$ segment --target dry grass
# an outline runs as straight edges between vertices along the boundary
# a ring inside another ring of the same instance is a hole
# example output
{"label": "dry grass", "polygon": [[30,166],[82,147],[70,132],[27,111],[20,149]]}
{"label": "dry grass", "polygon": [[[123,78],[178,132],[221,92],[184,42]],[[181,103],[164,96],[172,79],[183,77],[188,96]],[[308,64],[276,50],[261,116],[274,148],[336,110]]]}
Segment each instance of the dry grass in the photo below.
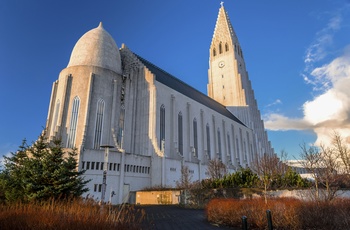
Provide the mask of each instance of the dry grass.
{"label": "dry grass", "polygon": [[42,204],[38,203],[34,203],[26,204],[20,203],[8,205],[0,205],[0,229],[5,230],[9,229],[13,230],[20,229],[46,230],[55,229],[74,229],[78,230],[82,229],[86,230],[95,229],[140,229],[140,227],[145,218],[145,212],[140,209],[136,209],[132,206],[111,207],[106,205],[102,207],[97,204],[94,201],[72,200],[71,201],[61,202],[54,201],[48,202]]}
{"label": "dry grass", "polygon": [[263,199],[258,198],[256,199],[247,199],[243,200],[231,199],[215,199],[209,202],[206,210],[208,221],[223,225],[238,227],[242,224],[241,216],[246,216],[249,224],[249,229],[267,229],[267,223],[266,210],[271,210],[274,229],[350,229],[350,199],[338,199],[331,202],[300,201],[302,200],[283,198],[269,199],[267,205]]}

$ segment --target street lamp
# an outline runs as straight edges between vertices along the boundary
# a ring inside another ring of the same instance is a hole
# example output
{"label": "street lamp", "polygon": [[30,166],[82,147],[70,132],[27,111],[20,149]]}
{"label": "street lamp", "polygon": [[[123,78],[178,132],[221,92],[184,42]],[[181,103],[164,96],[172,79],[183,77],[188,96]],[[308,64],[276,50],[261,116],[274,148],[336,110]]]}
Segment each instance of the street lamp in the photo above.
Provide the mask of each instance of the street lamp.
{"label": "street lamp", "polygon": [[108,165],[108,163],[109,149],[114,147],[115,146],[105,145],[101,145],[100,147],[105,149],[104,159],[103,176],[102,190],[101,199],[101,204],[103,205],[105,199],[106,187],[107,186],[106,181]]}

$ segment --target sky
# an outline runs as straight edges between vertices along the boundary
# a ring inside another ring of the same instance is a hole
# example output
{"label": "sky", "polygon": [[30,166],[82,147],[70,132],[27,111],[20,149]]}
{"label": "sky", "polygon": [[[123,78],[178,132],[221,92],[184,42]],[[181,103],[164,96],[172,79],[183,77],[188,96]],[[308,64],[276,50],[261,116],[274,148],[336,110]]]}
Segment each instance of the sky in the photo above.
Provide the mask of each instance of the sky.
{"label": "sky", "polygon": [[[103,26],[113,36],[119,48],[124,43],[134,52],[195,88],[206,94],[209,62],[209,49],[220,5],[220,0],[178,0],[174,1],[116,0],[83,1],[23,0],[0,0],[0,109],[0,156],[15,152],[24,138],[30,143],[36,140],[45,126],[53,82],[58,78],[60,71],[67,66],[73,46],[84,33],[98,26],[99,22],[103,22]],[[337,131],[350,143],[350,0],[243,0],[225,0],[224,6],[240,42],[244,55],[247,69],[263,120],[273,147],[277,153],[284,151],[288,153],[289,158],[298,158],[302,144],[313,145],[328,142],[333,131]]]}

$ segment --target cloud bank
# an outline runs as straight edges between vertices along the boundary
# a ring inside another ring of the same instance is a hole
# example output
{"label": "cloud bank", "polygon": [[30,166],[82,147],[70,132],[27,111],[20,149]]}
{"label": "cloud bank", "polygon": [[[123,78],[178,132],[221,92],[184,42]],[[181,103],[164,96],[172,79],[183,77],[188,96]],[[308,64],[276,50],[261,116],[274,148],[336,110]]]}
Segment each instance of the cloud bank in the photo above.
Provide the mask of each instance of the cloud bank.
{"label": "cloud bank", "polygon": [[313,85],[313,93],[319,93],[312,100],[306,101],[302,106],[303,118],[291,118],[281,114],[273,113],[264,115],[265,125],[267,129],[276,131],[297,130],[311,130],[315,132],[318,137],[314,145],[325,144],[329,144],[334,130],[340,134],[350,143],[350,45],[344,48],[343,54],[328,63],[318,67],[314,67],[316,63],[324,59],[327,55],[327,47],[332,43],[333,35],[340,27],[342,20],[341,15],[337,15],[330,19],[326,27],[317,34],[317,38],[306,51],[305,62],[305,72],[303,75],[305,82]]}

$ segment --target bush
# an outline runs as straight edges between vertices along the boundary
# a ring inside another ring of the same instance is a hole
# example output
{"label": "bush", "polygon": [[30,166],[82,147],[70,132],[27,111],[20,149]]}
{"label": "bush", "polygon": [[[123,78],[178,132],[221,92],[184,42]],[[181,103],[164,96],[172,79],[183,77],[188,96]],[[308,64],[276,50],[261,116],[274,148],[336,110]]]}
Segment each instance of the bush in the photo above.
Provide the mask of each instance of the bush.
{"label": "bush", "polygon": [[[203,180],[200,182],[201,188],[207,188],[211,189],[215,188],[264,188],[264,182],[262,178],[259,178],[257,174],[253,172],[250,168],[242,168],[235,172],[236,173],[228,174],[219,179],[212,178]],[[290,189],[305,188],[310,187],[311,184],[305,179],[304,179],[297,173],[289,168],[284,174],[277,174],[272,178],[270,178],[268,187],[271,189]]]}
{"label": "bush", "polygon": [[332,202],[326,202],[304,201],[296,199],[284,198],[270,199],[266,205],[264,198],[257,198],[255,199],[246,199],[242,200],[234,199],[214,199],[209,202],[207,206],[206,211],[208,221],[222,225],[225,225],[233,227],[238,227],[242,225],[241,217],[246,216],[249,224],[249,229],[263,229],[267,228],[266,210],[271,210],[274,229],[350,229],[350,217],[348,214],[350,211],[350,199],[337,199]]}
{"label": "bush", "polygon": [[78,230],[82,229],[86,230],[93,229],[139,229],[145,217],[145,212],[140,209],[135,209],[134,206],[124,206],[114,207],[106,205],[102,207],[92,200],[74,199],[76,200],[60,201],[53,200],[43,203],[36,202],[24,203],[17,203],[9,205],[0,205],[0,229],[5,230],[9,229],[13,230],[20,229],[46,230],[55,229],[74,229]]}

